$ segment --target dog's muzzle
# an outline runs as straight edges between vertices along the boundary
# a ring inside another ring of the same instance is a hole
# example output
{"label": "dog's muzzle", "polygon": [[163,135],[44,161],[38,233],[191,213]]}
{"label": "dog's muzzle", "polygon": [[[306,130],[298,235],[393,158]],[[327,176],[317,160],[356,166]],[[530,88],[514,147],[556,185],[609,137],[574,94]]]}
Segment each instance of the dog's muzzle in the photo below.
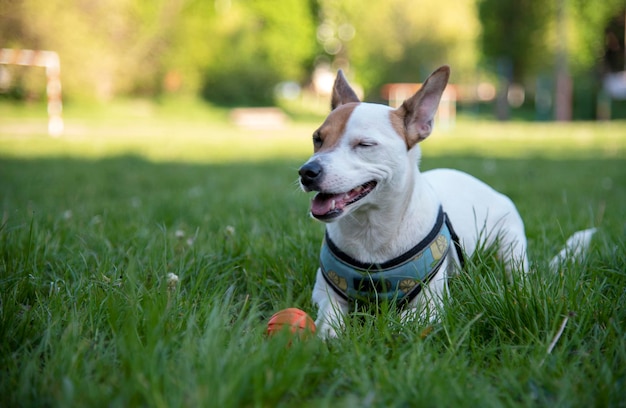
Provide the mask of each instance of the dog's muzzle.
{"label": "dog's muzzle", "polygon": [[323,168],[318,161],[312,161],[303,165],[299,170],[300,181],[303,187],[308,191],[319,190],[319,185],[323,177]]}

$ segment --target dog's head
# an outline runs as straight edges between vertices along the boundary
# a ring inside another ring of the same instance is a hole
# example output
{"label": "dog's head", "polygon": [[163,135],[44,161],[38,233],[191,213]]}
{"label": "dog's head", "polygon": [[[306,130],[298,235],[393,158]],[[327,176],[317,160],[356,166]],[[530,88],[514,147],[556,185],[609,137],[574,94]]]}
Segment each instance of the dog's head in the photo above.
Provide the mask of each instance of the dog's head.
{"label": "dog's head", "polygon": [[443,66],[430,75],[421,88],[397,109],[377,104],[361,103],[340,70],[334,84],[331,104],[332,110],[324,122],[313,134],[314,155],[299,169],[300,183],[304,191],[318,191],[311,203],[311,214],[317,219],[328,222],[334,221],[374,200],[376,194],[393,194],[394,186],[398,187],[409,174],[408,168],[417,164],[410,163],[407,153],[415,148],[418,143],[430,135],[436,111],[450,74],[449,67]]}

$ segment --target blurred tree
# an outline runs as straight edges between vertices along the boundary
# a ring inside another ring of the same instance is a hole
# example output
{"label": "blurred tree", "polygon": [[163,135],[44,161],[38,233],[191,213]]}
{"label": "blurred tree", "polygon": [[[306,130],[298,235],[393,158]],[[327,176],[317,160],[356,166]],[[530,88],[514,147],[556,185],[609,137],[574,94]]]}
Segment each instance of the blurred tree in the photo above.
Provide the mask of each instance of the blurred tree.
{"label": "blurred tree", "polygon": [[386,82],[418,82],[439,65],[450,64],[453,68],[453,81],[457,81],[474,75],[478,55],[476,42],[480,29],[476,14],[475,0],[436,0],[416,2],[409,0],[391,0],[383,2],[368,2],[366,6],[360,0],[348,0],[341,2],[330,0],[319,0],[322,12],[322,24],[317,34],[327,53],[335,56],[337,65],[344,65],[348,60],[358,80],[366,90],[373,91]]}
{"label": "blurred tree", "polygon": [[569,5],[568,12],[571,19],[568,25],[568,47],[570,51],[572,69],[574,73],[586,72],[595,67],[603,53],[605,45],[605,30],[613,18],[622,17],[626,11],[626,2],[622,0],[568,0]]}
{"label": "blurred tree", "polygon": [[109,99],[116,95],[155,95],[164,89],[196,92],[203,87],[206,98],[222,103],[241,103],[262,104],[271,102],[275,83],[285,80],[303,80],[314,58],[316,49],[314,5],[311,0],[283,0],[278,8],[273,0],[156,0],[152,1],[130,0],[0,0],[0,35],[3,45],[17,48],[52,49],[61,55],[64,92],[65,97]]}
{"label": "blurred tree", "polygon": [[507,120],[510,115],[510,107],[507,99],[509,87],[512,82],[523,83],[524,79],[539,72],[544,64],[548,49],[546,39],[548,28],[548,24],[555,10],[554,1],[536,0],[478,0],[479,15],[482,26],[482,31],[480,39],[482,54],[484,64],[495,72],[499,81],[496,102],[496,117],[501,120]]}
{"label": "blurred tree", "polygon": [[603,66],[601,71],[604,73],[622,71],[626,70],[626,3],[625,8],[620,14],[613,17],[605,29],[605,42],[604,47],[605,51],[603,57]]}
{"label": "blurred tree", "polygon": [[230,1],[226,0],[207,1],[197,0],[187,0],[182,10],[176,29],[172,31],[170,39],[171,45],[163,54],[162,65],[165,90],[172,92],[181,92],[191,94],[196,94],[202,86],[207,68],[218,58],[220,52],[224,52],[225,39],[220,31],[220,24],[224,26],[233,25],[235,19],[219,21],[221,14],[225,13],[229,7]]}
{"label": "blurred tree", "polygon": [[[571,99],[571,88],[570,75],[578,76],[587,74],[595,68],[603,52],[604,31],[610,19],[624,10],[624,0],[477,0],[480,19],[482,26],[481,45],[484,62],[498,73],[503,82],[500,93],[503,97],[499,106],[507,109],[506,98],[507,84],[512,81],[521,83],[543,72],[554,71],[560,105],[570,103],[562,98]],[[568,107],[561,107],[564,117],[568,117]]]}
{"label": "blurred tree", "polygon": [[555,12],[554,1],[536,0],[478,0],[479,17],[482,25],[481,46],[483,57],[491,62],[506,61],[505,64],[510,65],[512,80],[520,83],[527,75],[535,73],[544,64],[548,48],[546,41],[548,26]]}
{"label": "blurred tree", "polygon": [[172,50],[173,57],[168,65],[172,69],[185,71],[185,59],[194,58],[197,68],[191,75],[192,80],[202,87],[202,95],[209,100],[222,104],[268,105],[272,103],[276,84],[285,80],[303,81],[315,56],[315,21],[310,2],[299,0],[282,0],[279,8],[274,0],[233,1],[217,0],[213,10],[208,9],[204,1],[198,0],[190,3],[182,25],[187,26],[179,35]]}
{"label": "blurred tree", "polygon": [[180,8],[183,0],[161,0],[146,2],[134,0],[23,0],[19,2],[8,0],[0,0],[0,35],[6,45],[17,48],[48,49],[56,51],[60,54],[62,66],[62,77],[65,97],[108,99],[119,93],[145,92],[152,93],[159,72],[161,52],[169,45],[167,39]]}
{"label": "blurred tree", "polygon": [[511,63],[513,80],[519,82],[546,69],[554,66],[556,50],[563,39],[567,43],[563,46],[567,51],[573,71],[586,71],[596,64],[604,45],[604,30],[611,18],[619,14],[625,5],[623,0],[570,0],[562,1],[565,7],[564,16],[566,27],[566,37],[562,39],[557,28],[558,20],[558,0],[478,0],[479,15],[482,26],[481,45],[483,56],[489,60],[507,59]]}
{"label": "blurred tree", "polygon": [[61,55],[64,92],[65,97],[110,99],[116,95],[155,95],[164,91],[198,93],[215,102],[226,104],[267,104],[272,102],[274,85],[285,80],[306,81],[319,58],[334,62],[334,68],[352,68],[350,73],[364,88],[369,98],[377,98],[377,87],[387,82],[414,82],[424,78],[436,66],[446,63],[453,67],[453,83],[474,79],[481,49],[485,61],[499,61],[500,72],[520,82],[539,73],[555,69],[557,44],[565,44],[571,74],[587,72],[597,63],[603,49],[603,31],[609,20],[624,9],[624,0],[566,0],[566,38],[556,31],[557,0],[425,0],[418,3],[411,0],[364,1],[358,0],[212,0],[0,0],[0,38],[2,46],[55,50]]}

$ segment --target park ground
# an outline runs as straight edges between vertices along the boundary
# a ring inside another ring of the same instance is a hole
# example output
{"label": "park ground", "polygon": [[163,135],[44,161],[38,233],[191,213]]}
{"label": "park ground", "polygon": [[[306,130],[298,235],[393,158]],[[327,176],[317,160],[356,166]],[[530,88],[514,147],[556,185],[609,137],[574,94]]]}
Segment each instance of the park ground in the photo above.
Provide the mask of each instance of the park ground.
{"label": "park ground", "polygon": [[[45,108],[0,104],[0,406],[376,406],[623,406],[626,383],[626,136],[626,122],[500,123],[460,117],[454,126],[437,130],[423,145],[422,168],[451,167],[470,172],[511,197],[525,220],[533,273],[509,280],[488,248],[474,256],[464,272],[451,280],[446,312],[440,322],[400,327],[396,310],[385,305],[369,314],[351,316],[341,337],[331,342],[265,337],[266,320],[277,310],[296,306],[316,317],[310,298],[323,226],[307,217],[308,198],[297,186],[297,168],[311,152],[310,138],[321,117],[296,115],[281,126],[258,129],[239,128],[231,123],[227,110],[208,109],[193,103],[168,104],[129,101],[99,108],[68,107],[65,134],[55,139],[46,135]],[[573,231],[594,226],[599,229],[587,258],[561,267],[557,274],[547,272],[547,263]]]}

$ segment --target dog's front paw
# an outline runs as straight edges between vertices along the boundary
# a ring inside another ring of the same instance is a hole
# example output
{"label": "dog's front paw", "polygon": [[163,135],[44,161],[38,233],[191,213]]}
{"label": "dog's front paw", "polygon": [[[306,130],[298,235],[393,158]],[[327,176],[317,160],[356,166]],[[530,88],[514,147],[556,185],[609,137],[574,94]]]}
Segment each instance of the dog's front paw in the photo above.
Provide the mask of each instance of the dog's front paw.
{"label": "dog's front paw", "polygon": [[324,339],[334,338],[338,337],[338,332],[343,328],[344,322],[343,317],[345,313],[340,304],[323,303],[319,310],[317,319],[315,323],[318,335]]}
{"label": "dog's front paw", "polygon": [[325,280],[322,275],[321,270],[318,269],[316,281],[312,296],[312,301],[318,305],[318,311],[316,323],[316,330],[319,336],[324,339],[332,338],[336,338],[344,323],[343,316],[347,314],[349,306],[347,302],[338,296]]}
{"label": "dog's front paw", "polygon": [[318,336],[323,339],[337,338],[338,334],[336,328],[330,323],[325,319],[321,318],[316,321],[316,325]]}

